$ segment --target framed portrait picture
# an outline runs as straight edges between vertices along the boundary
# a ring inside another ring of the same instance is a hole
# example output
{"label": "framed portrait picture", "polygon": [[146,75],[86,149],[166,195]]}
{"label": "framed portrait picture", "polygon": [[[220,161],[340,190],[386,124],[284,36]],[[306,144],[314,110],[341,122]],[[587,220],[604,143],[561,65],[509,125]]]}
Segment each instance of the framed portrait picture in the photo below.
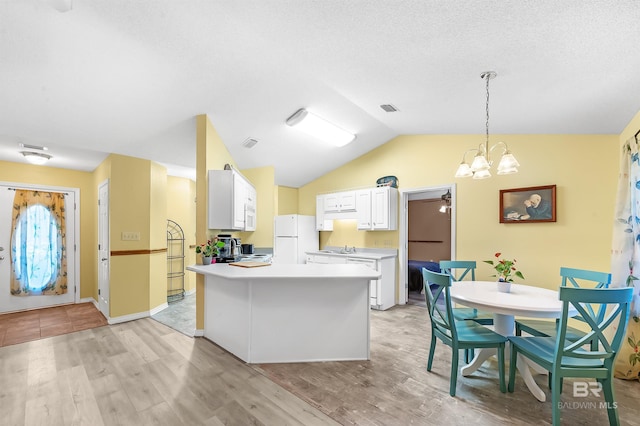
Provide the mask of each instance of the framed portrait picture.
{"label": "framed portrait picture", "polygon": [[500,223],[521,223],[544,222],[556,222],[556,185],[548,185],[542,186],[500,190]]}

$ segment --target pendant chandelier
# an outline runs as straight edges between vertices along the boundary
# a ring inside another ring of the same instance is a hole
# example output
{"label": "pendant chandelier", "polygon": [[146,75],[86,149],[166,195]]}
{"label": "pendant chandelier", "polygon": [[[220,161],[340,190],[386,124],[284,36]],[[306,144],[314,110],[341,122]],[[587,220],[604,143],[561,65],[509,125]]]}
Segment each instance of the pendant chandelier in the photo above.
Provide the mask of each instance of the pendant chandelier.
{"label": "pendant chandelier", "polygon": [[[482,79],[486,80],[486,139],[483,145],[482,142],[477,149],[469,149],[463,155],[462,161],[456,172],[455,177],[473,177],[473,179],[485,179],[491,177],[490,169],[493,162],[490,157],[491,153],[496,149],[502,149],[502,154],[497,169],[497,174],[501,175],[517,173],[517,169],[520,165],[517,161],[504,142],[499,142],[489,148],[489,81],[497,76],[496,72],[492,71],[487,71],[480,74]],[[475,152],[476,154],[470,167],[465,160],[465,155],[470,152]]]}

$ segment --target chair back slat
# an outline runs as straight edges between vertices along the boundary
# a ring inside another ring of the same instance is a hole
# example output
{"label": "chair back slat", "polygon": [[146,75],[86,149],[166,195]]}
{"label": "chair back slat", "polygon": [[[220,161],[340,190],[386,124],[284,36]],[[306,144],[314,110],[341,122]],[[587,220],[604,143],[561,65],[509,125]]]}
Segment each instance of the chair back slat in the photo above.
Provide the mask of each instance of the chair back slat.
{"label": "chair back slat", "polygon": [[440,267],[442,272],[450,275],[453,281],[460,281],[469,278],[473,281],[475,281],[475,277],[476,261],[452,261],[440,261]]}
{"label": "chair back slat", "polygon": [[[565,358],[601,359],[605,363],[612,363],[621,345],[626,330],[629,313],[629,306],[633,293],[633,288],[598,288],[592,289],[570,287],[560,287],[559,297],[563,304],[563,309],[559,325],[556,344],[555,362],[559,363]],[[568,314],[570,305],[574,306],[591,330],[582,338],[574,342],[569,342],[565,340],[569,318]],[[601,303],[609,313],[603,318],[585,307],[592,303]],[[617,327],[614,337],[608,336],[605,330],[612,326]]]}
{"label": "chair back slat", "polygon": [[[439,332],[453,339],[457,339],[451,307],[450,290],[452,277],[447,274],[430,271],[422,267],[423,280],[427,306],[434,330]],[[438,305],[436,301],[444,294],[444,305]]]}
{"label": "chair back slat", "polygon": [[[560,269],[560,274],[562,278],[561,286],[564,287],[572,286],[575,288],[608,288],[611,282],[611,274],[609,273],[572,268],[562,267]],[[588,311],[590,316],[595,316],[601,321],[604,317],[606,310],[602,303],[597,306],[597,313],[594,309],[592,305],[584,305]],[[572,318],[585,322],[582,316],[579,315]]]}

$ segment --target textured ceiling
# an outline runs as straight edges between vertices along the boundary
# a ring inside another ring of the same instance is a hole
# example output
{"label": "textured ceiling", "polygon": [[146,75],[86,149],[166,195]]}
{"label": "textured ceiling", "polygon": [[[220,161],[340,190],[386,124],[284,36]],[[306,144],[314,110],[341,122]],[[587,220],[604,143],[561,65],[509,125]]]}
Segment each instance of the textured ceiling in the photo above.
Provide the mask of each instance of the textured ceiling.
{"label": "textured ceiling", "polygon": [[[195,115],[207,114],[240,168],[275,166],[277,184],[298,187],[401,134],[480,134],[484,132],[484,83],[479,76],[482,71],[495,69],[499,76],[491,82],[491,133],[619,134],[640,108],[640,6],[633,0],[590,1],[563,0],[453,2],[428,0],[413,1],[207,0],[72,0],[72,10],[61,14],[50,4],[55,0],[0,0],[0,159],[21,162],[17,142],[48,146],[53,157],[49,166],[92,171],[110,152],[153,160],[188,174],[195,166]],[[356,141],[342,148],[331,148],[283,124],[285,119],[302,106],[358,134]],[[243,148],[241,142],[250,136],[260,142],[252,149]],[[388,114],[379,107],[386,102],[395,105],[400,111]]]}

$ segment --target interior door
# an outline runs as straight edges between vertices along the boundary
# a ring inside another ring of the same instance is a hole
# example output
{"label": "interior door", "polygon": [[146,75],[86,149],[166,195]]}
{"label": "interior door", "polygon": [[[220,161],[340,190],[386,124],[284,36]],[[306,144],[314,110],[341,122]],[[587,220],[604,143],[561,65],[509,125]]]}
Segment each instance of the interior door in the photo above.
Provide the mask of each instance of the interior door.
{"label": "interior door", "polygon": [[99,186],[98,203],[98,308],[105,317],[109,319],[109,295],[110,277],[109,260],[110,256],[109,225],[109,183],[106,181]]}
{"label": "interior door", "polygon": [[[66,192],[65,201],[65,207],[67,212],[66,223],[66,239],[65,244],[67,248],[67,293],[60,295],[14,296],[10,293],[11,259],[10,251],[12,230],[11,215],[16,185],[0,184],[0,313],[42,308],[73,303],[76,299],[76,288],[75,267],[76,261],[75,240],[75,195],[74,191]],[[44,187],[20,186],[20,188],[35,190],[61,192],[58,190]]]}

